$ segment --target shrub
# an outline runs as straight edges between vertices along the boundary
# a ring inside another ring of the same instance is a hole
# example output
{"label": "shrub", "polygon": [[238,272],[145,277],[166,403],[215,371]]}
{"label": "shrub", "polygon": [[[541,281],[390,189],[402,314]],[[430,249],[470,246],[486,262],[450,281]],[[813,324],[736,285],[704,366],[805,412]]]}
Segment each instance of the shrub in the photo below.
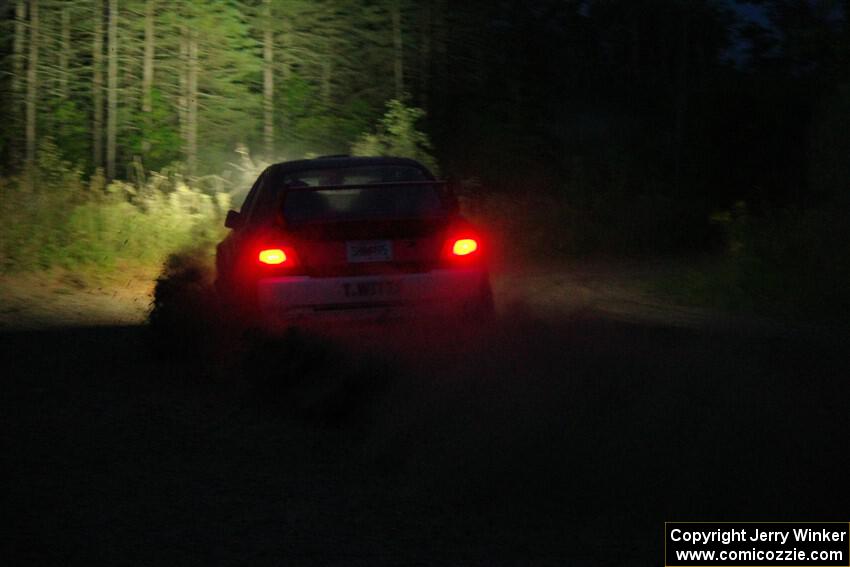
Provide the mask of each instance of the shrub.
{"label": "shrub", "polygon": [[182,248],[208,245],[221,236],[221,221],[230,204],[227,192],[210,193],[186,183],[175,169],[151,175],[135,184],[115,181],[106,186],[101,172],[96,172],[86,185],[80,171],[59,159],[55,147],[49,141],[42,145],[36,165],[16,177],[0,181],[3,196],[0,212],[5,220],[0,229],[0,265],[4,271],[27,271],[57,267],[69,269],[113,267],[119,260],[153,265],[161,263],[169,253]]}
{"label": "shrub", "polygon": [[406,106],[402,101],[392,100],[387,103],[387,109],[374,132],[362,134],[358,140],[353,143],[351,150],[353,155],[370,156],[393,156],[413,158],[421,162],[433,171],[437,172],[437,163],[431,153],[433,148],[427,134],[417,129],[417,124],[425,115],[424,110]]}

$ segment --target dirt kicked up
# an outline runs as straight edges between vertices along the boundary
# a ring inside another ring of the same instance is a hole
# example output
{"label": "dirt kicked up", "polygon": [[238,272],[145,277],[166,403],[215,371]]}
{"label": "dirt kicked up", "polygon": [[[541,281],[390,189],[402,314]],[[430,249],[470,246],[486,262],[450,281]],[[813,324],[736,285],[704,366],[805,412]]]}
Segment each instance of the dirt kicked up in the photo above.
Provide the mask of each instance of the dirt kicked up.
{"label": "dirt kicked up", "polygon": [[[238,345],[223,331],[164,356],[150,349],[149,329],[139,324],[6,329],[0,337],[4,395],[1,428],[5,451],[3,507],[15,523],[3,538],[3,556],[21,564],[135,564],[532,565],[659,563],[665,520],[845,520],[850,495],[845,481],[850,414],[846,411],[848,362],[839,340],[806,334],[762,332],[762,328],[687,324],[619,313],[599,298],[562,311],[545,302],[541,274],[502,284],[499,316],[492,326],[471,334],[450,327],[427,333],[397,331],[346,341],[297,333],[278,338],[242,337]],[[522,284],[535,296],[522,302]]]}

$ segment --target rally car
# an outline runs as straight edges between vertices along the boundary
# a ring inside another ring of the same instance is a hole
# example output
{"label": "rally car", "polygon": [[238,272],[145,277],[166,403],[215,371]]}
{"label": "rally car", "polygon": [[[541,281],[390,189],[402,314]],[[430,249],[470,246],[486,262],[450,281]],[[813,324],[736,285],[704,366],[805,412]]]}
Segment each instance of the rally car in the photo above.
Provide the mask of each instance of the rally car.
{"label": "rally car", "polygon": [[232,232],[216,247],[217,291],[223,302],[265,326],[277,327],[312,321],[369,320],[453,316],[465,321],[487,319],[494,310],[487,266],[487,243],[480,232],[460,215],[457,199],[447,183],[436,180],[430,171],[418,161],[403,158],[332,156],[271,165],[259,176],[238,212],[229,211],[225,224]]}

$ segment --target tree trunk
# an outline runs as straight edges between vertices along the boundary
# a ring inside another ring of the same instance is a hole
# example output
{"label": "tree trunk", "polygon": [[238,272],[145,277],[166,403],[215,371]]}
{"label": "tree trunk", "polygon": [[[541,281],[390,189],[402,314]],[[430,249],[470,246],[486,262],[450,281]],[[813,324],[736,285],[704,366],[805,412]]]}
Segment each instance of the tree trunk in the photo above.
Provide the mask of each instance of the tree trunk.
{"label": "tree trunk", "polygon": [[844,0],[843,4],[844,26],[845,35],[850,39],[850,0]]}
{"label": "tree trunk", "polygon": [[34,164],[36,148],[36,112],[38,93],[38,76],[37,72],[40,40],[39,35],[39,23],[38,0],[30,0],[29,8],[30,20],[30,38],[27,78],[26,113],[26,160],[28,164]]}
{"label": "tree trunk", "polygon": [[183,148],[184,159],[188,159],[188,97],[189,49],[188,28],[184,25],[180,25],[180,31],[179,54],[179,83],[178,114],[180,137]]}
{"label": "tree trunk", "polygon": [[152,92],[154,77],[155,31],[155,20],[156,0],[146,0],[145,12],[144,41],[143,72],[142,97],[142,109],[144,116],[144,130],[145,138],[142,143],[142,149],[145,154],[150,150],[150,143],[147,138],[151,132]]}
{"label": "tree trunk", "polygon": [[59,56],[60,73],[59,80],[59,92],[60,96],[64,101],[68,96],[69,58],[71,46],[70,37],[70,7],[66,5],[62,7],[61,18],[61,44]]}
{"label": "tree trunk", "polygon": [[634,15],[635,20],[633,21],[631,31],[631,54],[632,64],[631,62],[632,71],[636,77],[641,75],[641,31],[640,22],[637,15]]}
{"label": "tree trunk", "polygon": [[331,102],[331,81],[333,68],[332,61],[330,56],[325,56],[322,61],[321,94],[322,102],[326,108],[330,106]]}
{"label": "tree trunk", "polygon": [[274,80],[273,67],[274,47],[273,43],[274,39],[272,28],[271,0],[264,0],[264,88],[264,137],[265,153],[268,159],[272,159],[274,152]]}
{"label": "tree trunk", "polygon": [[437,0],[435,5],[434,22],[434,47],[435,67],[434,87],[433,91],[440,102],[437,106],[441,109],[445,109],[445,102],[446,84],[448,81],[448,22],[447,13],[448,9],[445,0]]}
{"label": "tree trunk", "polygon": [[[19,132],[23,80],[25,35],[26,31],[26,5],[25,0],[17,0],[15,14],[13,49],[13,73],[11,79],[12,103],[12,110],[11,117],[15,126],[13,132]],[[20,156],[20,135],[14,135],[11,147],[11,159],[13,163],[17,163]]]}
{"label": "tree trunk", "polygon": [[[286,15],[281,24],[281,33],[279,37],[279,43],[277,51],[278,59],[278,64],[285,89],[292,75],[292,58],[289,51],[292,47],[292,27],[290,18]],[[280,125],[285,137],[285,133],[289,130],[290,124],[285,107],[276,109],[279,116],[277,123]]]}
{"label": "tree trunk", "polygon": [[674,170],[676,191],[681,191],[685,132],[685,126],[688,110],[688,100],[689,78],[688,60],[690,56],[690,40],[689,19],[687,14],[682,14],[681,45],[679,53],[680,60],[678,90],[676,97],[675,120],[675,137]]}
{"label": "tree trunk", "polygon": [[190,35],[188,49],[189,64],[187,80],[188,99],[187,120],[187,168],[190,175],[195,175],[197,167],[197,140],[198,118],[198,54],[197,33],[193,30]]}
{"label": "tree trunk", "polygon": [[290,79],[291,75],[291,70],[292,60],[288,53],[288,49],[292,46],[291,39],[292,31],[291,26],[291,22],[287,17],[283,22],[282,27],[280,56],[280,66],[283,80],[285,81]]}
{"label": "tree trunk", "polygon": [[107,179],[111,180],[115,178],[116,168],[117,107],[118,51],[117,40],[118,0],[109,0],[108,31],[108,77],[107,96],[108,100],[107,117],[107,124],[106,173]]}
{"label": "tree trunk", "polygon": [[433,31],[431,13],[431,2],[424,2],[422,9],[421,19],[420,59],[419,65],[420,69],[419,80],[420,104],[423,109],[428,110],[428,91],[430,87],[431,53],[431,44]]}
{"label": "tree trunk", "polygon": [[399,0],[392,0],[391,9],[394,55],[394,66],[395,98],[400,101],[403,97],[404,92],[403,63],[403,50],[400,5]]}
{"label": "tree trunk", "polygon": [[92,145],[93,158],[92,162],[95,169],[103,166],[103,151],[102,147],[103,133],[103,79],[102,75],[103,39],[103,15],[104,7],[103,0],[95,0],[92,64],[93,72],[92,84],[93,104]]}

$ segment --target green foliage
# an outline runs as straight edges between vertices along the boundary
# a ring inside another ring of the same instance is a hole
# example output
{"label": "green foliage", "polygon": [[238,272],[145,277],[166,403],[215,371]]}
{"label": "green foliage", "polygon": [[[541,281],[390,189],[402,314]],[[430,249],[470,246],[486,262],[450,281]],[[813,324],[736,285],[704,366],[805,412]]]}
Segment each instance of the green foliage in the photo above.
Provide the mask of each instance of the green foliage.
{"label": "green foliage", "polygon": [[62,157],[74,164],[86,164],[90,157],[90,148],[91,138],[89,130],[88,117],[78,101],[67,99],[62,99],[56,103],[51,116],[51,131],[55,139],[56,147],[62,149]]}
{"label": "green foliage", "polygon": [[351,150],[353,155],[369,156],[373,155],[406,157],[415,159],[423,163],[433,171],[437,172],[437,164],[432,154],[433,148],[428,135],[417,128],[417,124],[425,115],[425,111],[419,108],[406,106],[402,101],[394,99],[388,102],[385,113],[374,132],[362,134],[359,139],[352,144]]}
{"label": "green foliage", "polygon": [[189,186],[174,171],[150,175],[142,185],[116,181],[104,187],[102,172],[95,172],[88,185],[83,182],[81,172],[60,158],[56,146],[48,141],[41,146],[36,166],[14,178],[0,180],[4,197],[0,202],[0,214],[9,221],[0,225],[0,265],[3,271],[26,271],[58,267],[67,269],[96,268],[111,268],[121,261],[153,265],[162,262],[167,255],[178,249],[208,245],[221,237],[221,221],[230,204],[227,193],[209,194],[198,187]]}
{"label": "green foliage", "polygon": [[278,129],[285,134],[286,143],[285,154],[289,157],[311,154],[327,154],[347,152],[353,140],[372,124],[377,115],[368,102],[359,97],[354,97],[346,103],[338,105],[332,110],[327,108],[320,98],[315,86],[297,73],[282,83],[282,88],[277,90],[275,105],[279,110]]}
{"label": "green foliage", "polygon": [[181,140],[177,129],[176,118],[172,111],[172,107],[159,89],[153,89],[151,98],[152,102],[150,113],[141,120],[138,128],[129,133],[126,138],[129,153],[136,156],[143,156],[144,164],[147,168],[157,171],[181,159]]}

